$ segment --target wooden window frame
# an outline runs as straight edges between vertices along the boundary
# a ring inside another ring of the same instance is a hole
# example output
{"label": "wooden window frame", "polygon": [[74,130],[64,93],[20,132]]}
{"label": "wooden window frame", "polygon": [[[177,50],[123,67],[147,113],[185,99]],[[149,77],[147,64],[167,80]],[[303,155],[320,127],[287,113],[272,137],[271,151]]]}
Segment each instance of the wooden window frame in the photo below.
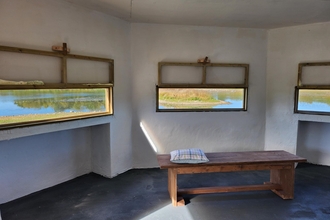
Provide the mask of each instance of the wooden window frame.
{"label": "wooden window frame", "polygon": [[319,115],[330,115],[330,112],[312,111],[310,111],[298,110],[299,94],[300,89],[319,90],[329,90],[330,93],[330,85],[307,84],[303,84],[302,81],[303,67],[320,66],[330,66],[330,62],[305,62],[303,63],[299,63],[298,66],[298,71],[297,86],[295,87],[294,102],[294,113],[304,114]]}
{"label": "wooden window frame", "polygon": [[[106,106],[107,112],[103,113],[88,114],[88,115],[73,117],[66,117],[46,120],[26,122],[0,125],[0,129],[5,129],[9,128],[43,124],[51,123],[55,122],[73,120],[78,119],[96,117],[101,116],[114,115],[113,98],[114,74],[114,60],[112,59],[97,57],[87,56],[72,54],[68,54],[66,48],[66,44],[63,44],[65,49],[60,52],[55,52],[22,48],[17,47],[1,46],[0,44],[0,51],[5,52],[10,52],[26,54],[31,54],[35,55],[55,57],[61,59],[61,83],[46,83],[46,82],[42,85],[18,85],[14,84],[10,85],[0,85],[0,90],[8,90],[41,89],[86,89],[101,88],[108,89],[109,93],[107,95],[108,99],[107,102],[108,106]],[[67,63],[68,59],[72,59],[92,61],[108,63],[109,67],[109,83],[68,83]]]}
{"label": "wooden window frame", "polygon": [[[249,78],[249,64],[233,63],[194,63],[172,62],[158,62],[158,85],[156,85],[156,112],[217,112],[240,111],[247,111],[248,90]],[[195,89],[199,88],[228,89],[244,89],[243,105],[242,109],[227,108],[219,109],[209,109],[205,108],[201,109],[159,109],[159,88],[168,88],[179,89],[190,88]],[[201,79],[201,83],[164,83],[162,79],[163,74],[161,69],[166,66],[181,66],[200,67],[202,68]],[[211,83],[207,83],[207,67],[225,67],[244,68],[244,82],[240,84],[233,84],[229,83],[223,84]]]}

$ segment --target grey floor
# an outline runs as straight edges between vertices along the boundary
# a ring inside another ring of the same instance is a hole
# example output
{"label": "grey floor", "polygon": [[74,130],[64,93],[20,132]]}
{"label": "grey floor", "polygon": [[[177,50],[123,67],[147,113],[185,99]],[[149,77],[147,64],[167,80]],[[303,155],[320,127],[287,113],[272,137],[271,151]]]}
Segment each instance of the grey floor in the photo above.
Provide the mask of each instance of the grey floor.
{"label": "grey floor", "polygon": [[[296,169],[295,196],[294,200],[283,200],[271,191],[263,191],[232,193],[186,196],[187,205],[183,207],[172,207],[167,190],[167,170],[151,169],[143,169],[131,170],[112,179],[108,179],[92,173],[10,202],[0,205],[2,220],[82,220],[86,219],[99,220],[128,220],[132,219],[155,220],[168,220],[172,219],[189,220],[270,220],[305,219],[330,220],[330,167],[307,164],[299,164]],[[208,174],[180,175],[178,182],[179,187],[192,187],[222,185],[259,184],[269,179],[269,171],[255,171],[252,172],[218,173]]]}

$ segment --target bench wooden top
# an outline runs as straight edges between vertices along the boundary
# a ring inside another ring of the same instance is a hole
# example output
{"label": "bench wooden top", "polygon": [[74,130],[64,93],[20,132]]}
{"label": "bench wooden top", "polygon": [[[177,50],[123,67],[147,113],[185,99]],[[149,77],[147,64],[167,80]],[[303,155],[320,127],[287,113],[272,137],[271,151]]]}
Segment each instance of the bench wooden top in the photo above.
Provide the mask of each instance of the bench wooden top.
{"label": "bench wooden top", "polygon": [[289,153],[285,151],[249,151],[247,152],[225,152],[209,153],[205,153],[209,160],[210,161],[206,163],[194,164],[179,164],[170,162],[170,154],[163,154],[157,155],[157,159],[161,169],[176,168],[188,167],[199,166],[206,166],[229,165],[253,164],[266,163],[272,163],[272,164],[276,163],[299,162],[306,162],[306,159],[293,154]]}

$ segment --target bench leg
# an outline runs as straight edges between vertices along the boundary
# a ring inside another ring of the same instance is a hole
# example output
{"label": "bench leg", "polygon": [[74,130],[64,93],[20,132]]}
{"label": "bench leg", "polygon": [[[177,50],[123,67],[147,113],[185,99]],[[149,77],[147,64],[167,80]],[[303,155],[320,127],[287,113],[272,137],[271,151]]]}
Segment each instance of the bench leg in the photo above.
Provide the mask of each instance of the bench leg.
{"label": "bench leg", "polygon": [[282,188],[282,189],[279,190],[275,189],[271,190],[283,199],[293,199],[294,197],[294,177],[295,173],[294,169],[294,165],[293,162],[290,169],[271,170],[270,173],[270,182],[274,184],[280,184]]}
{"label": "bench leg", "polygon": [[[177,184],[177,173],[176,169],[168,169],[168,189],[170,197],[172,201],[172,205],[175,206],[181,206],[185,205],[183,198],[179,198],[178,199],[177,193],[178,189]],[[179,201],[177,200],[179,199]]]}

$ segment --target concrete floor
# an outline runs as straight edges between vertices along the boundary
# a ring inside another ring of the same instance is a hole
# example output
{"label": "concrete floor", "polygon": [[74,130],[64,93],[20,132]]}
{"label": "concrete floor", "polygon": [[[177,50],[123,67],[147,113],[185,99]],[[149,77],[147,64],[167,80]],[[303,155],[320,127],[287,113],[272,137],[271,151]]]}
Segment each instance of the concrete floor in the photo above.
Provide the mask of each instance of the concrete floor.
{"label": "concrete floor", "polygon": [[[89,174],[10,202],[0,205],[2,220],[82,220],[86,219],[99,220],[128,220],[132,219],[155,220],[168,220],[172,219],[189,220],[270,220],[305,219],[330,220],[330,167],[307,164],[299,164],[296,169],[295,198],[291,200],[283,200],[271,191],[263,191],[199,195],[184,197],[188,204],[183,207],[172,207],[167,190],[167,170],[145,169],[131,170],[112,179],[108,179],[95,174]],[[268,180],[269,171],[255,171],[253,172],[217,173],[179,176],[178,187],[192,187],[222,185],[258,184]]]}

